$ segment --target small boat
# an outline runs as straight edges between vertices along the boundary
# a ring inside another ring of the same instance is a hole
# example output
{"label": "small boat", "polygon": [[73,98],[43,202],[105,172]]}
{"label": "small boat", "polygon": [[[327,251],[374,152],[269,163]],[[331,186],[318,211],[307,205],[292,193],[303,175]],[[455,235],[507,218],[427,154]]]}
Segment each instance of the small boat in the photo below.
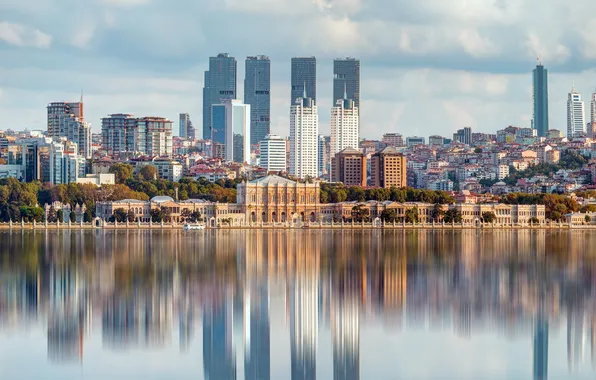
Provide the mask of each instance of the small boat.
{"label": "small boat", "polygon": [[187,231],[188,230],[203,230],[205,229],[205,225],[199,224],[184,224],[183,226],[183,230]]}

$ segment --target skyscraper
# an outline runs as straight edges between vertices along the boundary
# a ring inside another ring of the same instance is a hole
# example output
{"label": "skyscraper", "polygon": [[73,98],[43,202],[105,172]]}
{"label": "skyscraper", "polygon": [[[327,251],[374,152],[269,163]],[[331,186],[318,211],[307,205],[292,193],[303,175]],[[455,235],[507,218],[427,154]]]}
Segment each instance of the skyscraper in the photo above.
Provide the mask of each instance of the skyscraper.
{"label": "skyscraper", "polygon": [[331,118],[330,122],[331,126],[331,145],[330,154],[332,158],[335,154],[348,147],[354,148],[358,148],[359,142],[359,122],[358,109],[356,106],[354,101],[346,97],[341,99],[337,100],[335,107],[332,108],[331,113]]}
{"label": "skyscraper", "polygon": [[334,60],[333,96],[333,100],[332,104],[336,104],[337,101],[343,99],[350,99],[354,101],[355,107],[359,109],[360,105],[360,61],[354,58],[349,57],[344,59],[338,59]]}
{"label": "skyscraper", "polygon": [[263,140],[270,132],[270,62],[269,57],[261,55],[262,56],[247,57],[245,64],[244,97],[244,103],[250,106],[251,113],[250,117],[251,143],[256,144]]}
{"label": "skyscraper", "polygon": [[236,81],[237,79],[237,63],[235,58],[226,53],[221,53],[214,57],[210,57],[209,62],[209,70],[205,72],[203,94],[203,139],[211,139],[211,107],[215,104],[220,104],[229,99],[236,99],[237,93]]}
{"label": "skyscraper", "polygon": [[213,140],[214,144],[218,143],[224,145],[224,158],[228,161],[243,163],[250,163],[250,105],[245,105],[239,100],[232,100],[226,100],[223,104],[212,105],[212,120]]}
{"label": "skyscraper", "polygon": [[301,99],[306,91],[306,97],[312,99],[316,104],[316,58],[312,57],[300,58],[296,57],[291,59],[291,93],[290,104],[293,105],[299,97]]}
{"label": "skyscraper", "polygon": [[195,129],[188,113],[180,113],[179,118],[179,137],[184,138],[191,140],[195,140]]}
{"label": "skyscraper", "polygon": [[457,130],[457,132],[453,134],[453,140],[467,145],[471,145],[472,141],[472,129],[469,127],[465,127],[465,128]]}
{"label": "skyscraper", "polygon": [[590,128],[588,131],[588,136],[592,138],[596,138],[596,93],[593,93],[592,96],[591,101]]}
{"label": "skyscraper", "polygon": [[569,138],[579,136],[585,134],[584,109],[584,103],[582,99],[580,94],[573,87],[571,91],[568,95],[567,108],[567,137]]}
{"label": "skyscraper", "polygon": [[548,77],[547,70],[540,62],[533,71],[533,101],[534,105],[533,110],[534,117],[533,118],[533,126],[538,132],[538,137],[545,137],[549,128],[548,96]]}
{"label": "skyscraper", "polygon": [[308,176],[315,178],[318,176],[318,116],[317,107],[314,101],[306,96],[297,99],[291,107],[290,116],[290,174],[294,175],[300,178],[304,178]]}

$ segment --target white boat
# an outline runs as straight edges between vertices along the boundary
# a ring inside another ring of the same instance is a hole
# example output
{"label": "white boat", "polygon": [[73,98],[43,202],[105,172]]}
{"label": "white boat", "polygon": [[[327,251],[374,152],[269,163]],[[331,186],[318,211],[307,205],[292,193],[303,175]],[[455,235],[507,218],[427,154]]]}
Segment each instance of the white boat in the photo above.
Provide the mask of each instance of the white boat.
{"label": "white boat", "polygon": [[205,225],[199,224],[184,224],[183,226],[183,230],[203,230],[205,229]]}

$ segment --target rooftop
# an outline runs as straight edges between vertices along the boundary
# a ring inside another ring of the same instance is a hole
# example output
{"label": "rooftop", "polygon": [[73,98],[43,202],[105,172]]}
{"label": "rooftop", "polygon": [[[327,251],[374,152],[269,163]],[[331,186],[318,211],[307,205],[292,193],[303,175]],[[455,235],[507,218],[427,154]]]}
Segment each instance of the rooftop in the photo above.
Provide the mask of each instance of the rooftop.
{"label": "rooftop", "polygon": [[174,202],[174,199],[168,196],[156,196],[151,199],[151,202],[157,203]]}
{"label": "rooftop", "polygon": [[295,181],[275,175],[269,175],[264,177],[256,179],[257,180],[250,181],[250,183],[255,184],[267,185],[274,184],[290,184],[292,185],[296,183]]}

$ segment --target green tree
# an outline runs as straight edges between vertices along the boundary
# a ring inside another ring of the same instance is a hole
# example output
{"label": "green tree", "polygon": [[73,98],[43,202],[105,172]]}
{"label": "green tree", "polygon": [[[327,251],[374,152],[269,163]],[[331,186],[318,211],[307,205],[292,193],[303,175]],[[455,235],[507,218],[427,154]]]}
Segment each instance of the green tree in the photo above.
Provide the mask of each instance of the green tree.
{"label": "green tree", "polygon": [[164,221],[164,214],[162,210],[160,209],[151,209],[150,212],[151,221],[154,223],[160,223],[163,219]]}
{"label": "green tree", "polygon": [[405,214],[405,219],[406,223],[418,223],[419,221],[419,214],[417,206],[412,208],[410,208],[406,209]]}
{"label": "green tree", "polygon": [[44,215],[44,211],[41,207],[22,206],[19,210],[21,219],[25,221],[26,222],[31,222],[35,221],[38,222],[42,222],[43,220]]}
{"label": "green tree", "polygon": [[381,212],[380,218],[387,223],[392,223],[397,221],[398,219],[398,215],[396,210],[394,209],[386,209]]}
{"label": "green tree", "polygon": [[589,215],[585,215],[585,219],[584,217],[586,223],[590,223],[591,221],[591,217]]}
{"label": "green tree", "polygon": [[115,174],[115,179],[117,184],[123,184],[129,179],[133,179],[133,173],[134,169],[132,165],[123,163],[118,163],[113,165],[109,168],[109,172]]}
{"label": "green tree", "polygon": [[482,213],[482,219],[484,223],[491,223],[495,222],[497,218],[494,212],[490,211],[487,211]]}
{"label": "green tree", "polygon": [[437,203],[433,206],[433,208],[431,212],[431,217],[435,222],[439,222],[441,220],[445,213],[442,208],[441,204]]}
{"label": "green tree", "polygon": [[126,216],[127,221],[132,223],[133,222],[136,220],[136,216],[133,210],[131,209],[129,209],[127,213],[127,218]]}
{"label": "green tree", "polygon": [[596,205],[594,204],[590,204],[583,206],[580,210],[580,212],[585,213],[591,213],[596,212]]}
{"label": "green tree", "polygon": [[57,213],[54,207],[52,206],[50,206],[50,207],[47,214],[47,219],[48,223],[55,223],[57,219]]}
{"label": "green tree", "polygon": [[138,171],[137,175],[137,179],[144,181],[152,181],[157,180],[158,176],[158,172],[156,167],[152,165],[145,165]]}
{"label": "green tree", "polygon": [[540,220],[536,217],[533,217],[529,219],[529,222],[533,224],[540,224]]}
{"label": "green tree", "polygon": [[118,208],[114,210],[113,215],[110,219],[111,223],[115,221],[119,223],[125,222],[127,218],[127,211],[122,208]]}
{"label": "green tree", "polygon": [[461,223],[463,219],[462,216],[461,212],[456,209],[452,208],[445,212],[445,215],[443,219],[446,223],[457,223],[457,224]]}
{"label": "green tree", "polygon": [[362,205],[357,205],[352,208],[351,215],[353,220],[357,222],[361,222],[367,220],[369,216],[369,210],[365,207]]}

